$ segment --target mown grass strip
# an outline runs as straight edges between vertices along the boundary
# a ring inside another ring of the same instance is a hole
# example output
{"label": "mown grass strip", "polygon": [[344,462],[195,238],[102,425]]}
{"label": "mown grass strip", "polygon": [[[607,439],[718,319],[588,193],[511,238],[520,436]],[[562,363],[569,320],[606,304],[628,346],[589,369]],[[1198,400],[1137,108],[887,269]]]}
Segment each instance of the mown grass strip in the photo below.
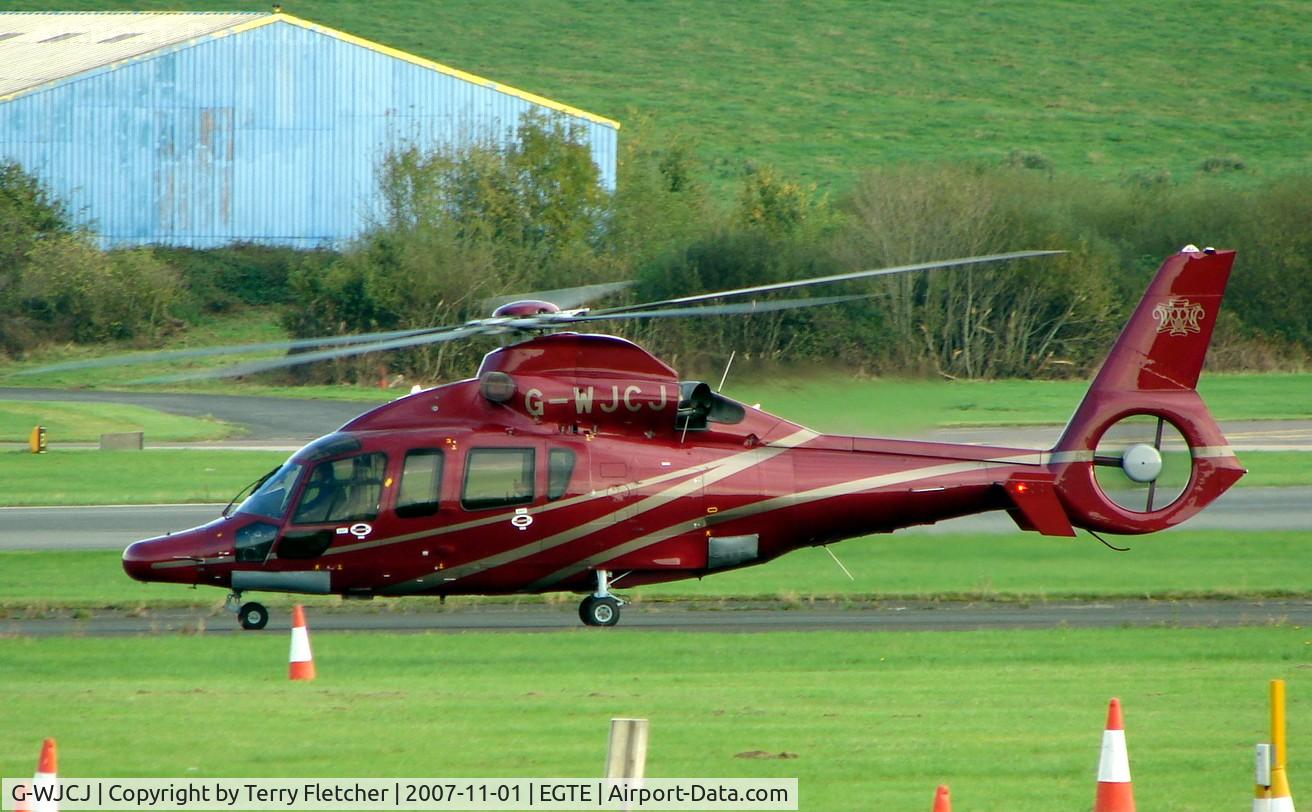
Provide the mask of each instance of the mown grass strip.
{"label": "mown grass strip", "polygon": [[235,427],[217,420],[180,416],[138,406],[110,403],[76,403],[49,401],[0,400],[0,441],[15,442],[26,441],[32,429],[39,425],[46,428],[48,438],[56,438],[61,442],[97,442],[103,433],[142,431],[149,442],[184,442],[221,440],[240,433]]}
{"label": "mown grass strip", "polygon": [[[760,380],[730,378],[724,392],[729,395],[818,430],[887,436],[898,431],[955,426],[1064,425],[1088,390],[1088,380],[1041,381],[1029,380],[961,381],[852,378],[823,374],[800,374]],[[1233,374],[1203,376],[1198,389],[1216,420],[1312,419],[1312,374]]]}
{"label": "mown grass strip", "polygon": [[936,784],[946,782],[963,808],[1041,811],[1089,808],[1107,699],[1118,695],[1124,706],[1136,796],[1142,809],[1239,809],[1251,798],[1251,745],[1267,732],[1266,681],[1275,676],[1289,678],[1291,731],[1310,706],[1297,678],[1310,650],[1307,630],[1293,628],[1052,630],[1031,632],[686,634],[612,629],[543,634],[385,635],[313,633],[318,678],[313,684],[286,681],[286,633],[125,638],[0,639],[0,772],[24,775],[43,736],[58,738],[62,774],[76,776],[539,776],[598,776],[602,766],[609,718],[634,715],[652,720],[647,775],[665,777],[798,777],[803,810],[926,809]]}
{"label": "mown grass strip", "polygon": [[[692,580],[620,591],[631,600],[716,602],[738,599],[764,599],[793,605],[813,600],[864,601],[878,598],[1042,601],[1069,598],[1287,597],[1312,595],[1306,575],[1312,565],[1312,550],[1303,531],[1235,533],[1183,530],[1130,540],[1131,553],[1114,553],[1086,536],[1075,540],[1045,538],[1032,534],[933,534],[878,536],[846,542],[832,547],[856,578],[850,582],[821,549],[803,549],[763,565]],[[216,609],[225,595],[222,590],[133,582],[121,571],[119,551],[0,551],[0,607],[17,614],[63,608],[192,606]],[[362,612],[430,608],[436,598],[380,599],[359,608]],[[339,599],[269,595],[259,598],[279,607],[296,601],[335,606]],[[575,600],[571,595],[509,597],[512,601]]]}
{"label": "mown grass strip", "polygon": [[286,452],[173,449],[153,449],[140,451],[55,450],[39,455],[18,451],[0,452],[0,478],[6,485],[0,492],[0,506],[39,505],[151,504],[199,502],[226,502],[245,486],[287,458]]}

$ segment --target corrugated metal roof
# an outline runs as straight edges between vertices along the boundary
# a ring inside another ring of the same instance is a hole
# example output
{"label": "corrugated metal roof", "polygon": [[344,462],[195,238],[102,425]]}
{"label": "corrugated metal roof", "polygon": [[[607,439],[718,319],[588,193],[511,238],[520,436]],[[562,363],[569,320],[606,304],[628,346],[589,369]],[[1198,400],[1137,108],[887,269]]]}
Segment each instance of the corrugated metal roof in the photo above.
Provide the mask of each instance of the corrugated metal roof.
{"label": "corrugated metal roof", "polygon": [[264,13],[122,12],[81,13],[75,12],[51,13],[0,12],[0,96],[73,75],[271,15]]}
{"label": "corrugated metal roof", "polygon": [[617,121],[325,26],[282,13],[154,12],[0,12],[0,102],[36,87],[196,39],[233,34],[277,22],[290,24],[540,105],[619,130]]}

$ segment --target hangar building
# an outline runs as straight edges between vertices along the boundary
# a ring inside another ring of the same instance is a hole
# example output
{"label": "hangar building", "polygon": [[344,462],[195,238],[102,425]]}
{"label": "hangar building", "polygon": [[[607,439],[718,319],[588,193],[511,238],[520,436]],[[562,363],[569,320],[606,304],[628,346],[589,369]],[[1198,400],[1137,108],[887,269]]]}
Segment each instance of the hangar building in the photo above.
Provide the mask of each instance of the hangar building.
{"label": "hangar building", "polygon": [[300,247],[336,245],[360,233],[377,197],[376,170],[387,150],[402,145],[455,145],[471,139],[506,140],[526,112],[536,110],[580,125],[606,188],[615,187],[617,122],[282,13],[26,13],[0,12],[0,159],[17,160],[94,227],[107,247],[158,243],[203,248],[244,241]]}

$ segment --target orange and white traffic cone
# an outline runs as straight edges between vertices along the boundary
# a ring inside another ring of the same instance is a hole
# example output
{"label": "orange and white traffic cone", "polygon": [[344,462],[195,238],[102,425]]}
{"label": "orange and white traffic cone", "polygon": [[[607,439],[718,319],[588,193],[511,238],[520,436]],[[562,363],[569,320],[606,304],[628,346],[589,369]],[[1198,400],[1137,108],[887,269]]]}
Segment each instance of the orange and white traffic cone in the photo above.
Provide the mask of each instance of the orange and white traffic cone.
{"label": "orange and white traffic cone", "polygon": [[315,671],[307,628],[303,610],[300,605],[295,605],[292,614],[291,642],[289,660],[289,680],[313,680],[315,676]]}
{"label": "orange and white traffic cone", "polygon": [[1118,698],[1112,698],[1109,704],[1107,720],[1103,736],[1097,778],[1096,798],[1093,812],[1135,812],[1135,808],[1121,707]]}
{"label": "orange and white traffic cone", "polygon": [[939,785],[937,788],[933,805],[932,812],[951,812],[951,806],[949,789],[947,785]]}
{"label": "orange and white traffic cone", "polygon": [[59,803],[54,799],[58,789],[56,744],[54,738],[45,738],[43,743],[36,771],[31,785],[34,796],[31,805],[33,812],[57,812]]}

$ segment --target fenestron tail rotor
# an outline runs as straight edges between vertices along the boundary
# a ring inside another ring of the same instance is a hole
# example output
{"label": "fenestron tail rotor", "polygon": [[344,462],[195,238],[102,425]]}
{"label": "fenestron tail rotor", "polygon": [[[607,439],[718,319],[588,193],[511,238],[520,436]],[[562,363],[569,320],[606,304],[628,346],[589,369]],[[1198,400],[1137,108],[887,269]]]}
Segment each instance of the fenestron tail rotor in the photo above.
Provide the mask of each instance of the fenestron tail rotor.
{"label": "fenestron tail rotor", "polygon": [[1192,474],[1192,456],[1185,438],[1172,423],[1157,415],[1141,414],[1123,418],[1111,426],[1099,440],[1094,454],[1095,478],[1105,496],[1120,507],[1137,512],[1151,512],[1165,508],[1176,500],[1184,491]]}
{"label": "fenestron tail rotor", "polygon": [[405,349],[479,336],[552,330],[579,324],[611,320],[626,321],[660,318],[718,316],[770,312],[835,304],[870,297],[866,294],[786,299],[755,298],[747,302],[701,304],[715,300],[762,296],[790,290],[896,274],[943,269],[1053,255],[1062,251],[1038,250],[971,257],[864,270],[591,310],[582,305],[629,288],[632,282],[613,282],[489,299],[485,304],[496,307],[493,316],[453,325],[406,330],[150,353],[65,363],[28,370],[23,374],[186,359],[261,351],[304,350],[283,357],[251,361],[223,368],[147,379],[152,383],[241,376],[309,363],[390,350]]}

